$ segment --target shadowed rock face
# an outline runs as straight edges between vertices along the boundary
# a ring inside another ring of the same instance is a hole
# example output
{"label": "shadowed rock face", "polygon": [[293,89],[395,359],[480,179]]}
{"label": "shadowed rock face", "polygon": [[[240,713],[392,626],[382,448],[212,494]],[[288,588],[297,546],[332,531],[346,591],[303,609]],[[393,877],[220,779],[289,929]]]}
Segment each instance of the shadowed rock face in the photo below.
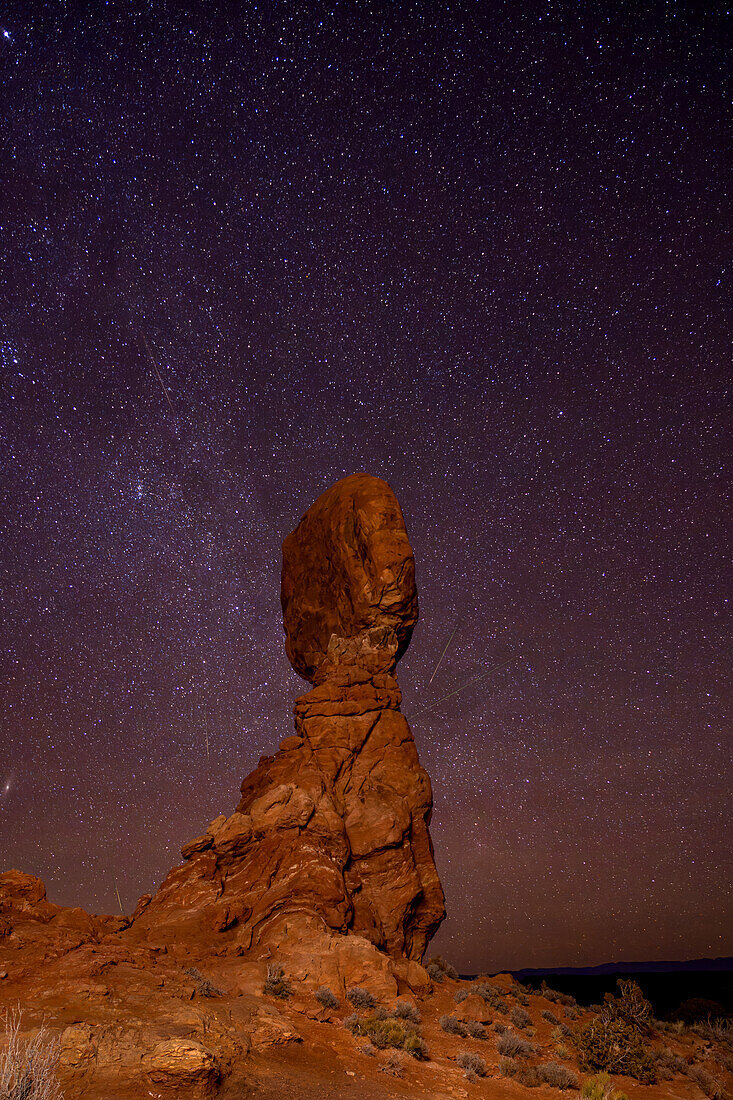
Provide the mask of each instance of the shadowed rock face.
{"label": "shadowed rock face", "polygon": [[397,959],[419,960],[446,911],[428,830],[432,801],[430,781],[419,760],[410,728],[399,710],[401,696],[393,671],[410,638],[418,613],[413,556],[398,503],[386,482],[358,473],[337,483],[316,501],[283,545],[282,599],[288,655],[295,669],[316,686],[295,702],[295,735],[284,739],[275,757],[265,757],[242,785],[242,797],[234,814],[217,818],[204,834],[183,847],[185,865],[172,871],[156,896],[141,902],[134,922],[140,930],[200,924],[233,938],[229,948],[240,953],[262,942],[283,941],[283,921],[296,939],[305,927],[323,933],[356,933]]}
{"label": "shadowed rock face", "polygon": [[336,483],[313,504],[296,528],[284,541],[281,591],[287,654],[295,670],[306,680],[318,684],[333,675],[337,666],[349,665],[373,672],[391,672],[409,643],[418,614],[414,561],[399,503],[386,482],[364,474],[355,474]]}

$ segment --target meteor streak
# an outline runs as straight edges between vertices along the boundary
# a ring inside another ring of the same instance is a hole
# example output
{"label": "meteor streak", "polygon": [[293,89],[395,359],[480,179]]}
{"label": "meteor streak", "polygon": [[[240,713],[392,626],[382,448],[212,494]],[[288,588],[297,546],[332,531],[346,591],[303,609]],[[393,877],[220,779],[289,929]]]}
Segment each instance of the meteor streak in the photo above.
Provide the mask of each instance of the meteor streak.
{"label": "meteor streak", "polygon": [[432,674],[428,683],[428,687],[430,686],[437,672],[458,628],[459,623],[454,629],[444,649],[441,654],[438,662]]}

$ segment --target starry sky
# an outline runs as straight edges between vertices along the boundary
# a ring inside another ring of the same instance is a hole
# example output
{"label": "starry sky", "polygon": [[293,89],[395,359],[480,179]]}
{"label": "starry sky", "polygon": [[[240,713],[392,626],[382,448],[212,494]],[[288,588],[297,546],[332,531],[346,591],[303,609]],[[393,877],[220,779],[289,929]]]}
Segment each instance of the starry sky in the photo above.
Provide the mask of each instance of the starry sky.
{"label": "starry sky", "polygon": [[0,864],[41,875],[53,901],[100,911],[131,910],[179,858],[179,846],[237,803],[240,780],[292,730],[292,700],[306,688],[285,659],[279,598],[280,542],[325,487],[361,469],[389,480],[402,505],[416,558],[422,617],[399,671],[404,709],[435,790],[432,832],[449,914],[433,945],[464,971],[733,954],[729,796],[731,780],[723,550],[726,438],[724,25],[713,6],[681,3],[421,3],[24,3],[6,6],[0,28],[2,155],[0,159],[0,608]]}

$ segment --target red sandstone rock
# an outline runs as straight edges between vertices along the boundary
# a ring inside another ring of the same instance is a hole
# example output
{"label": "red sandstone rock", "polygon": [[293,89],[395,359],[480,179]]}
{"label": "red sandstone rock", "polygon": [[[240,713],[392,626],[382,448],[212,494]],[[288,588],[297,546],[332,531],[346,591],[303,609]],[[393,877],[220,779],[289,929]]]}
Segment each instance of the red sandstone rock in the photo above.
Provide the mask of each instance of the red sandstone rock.
{"label": "red sandstone rock", "polygon": [[186,864],[172,871],[156,896],[135,914],[135,926],[157,935],[169,927],[232,934],[229,949],[238,954],[273,938],[272,926],[285,914],[334,933],[356,933],[396,959],[419,960],[444,915],[444,898],[434,862],[428,827],[432,805],[430,780],[420,765],[411,731],[399,709],[401,694],[392,673],[417,618],[414,562],[398,503],[386,483],[359,473],[338,483],[320,497],[284,543],[282,593],[288,653],[295,669],[317,686],[295,702],[296,736],[287,737],[274,757],[265,757],[242,785],[242,797],[233,815],[213,820],[206,833],[181,848]]}
{"label": "red sandstone rock", "polygon": [[418,614],[414,560],[399,505],[387,482],[359,472],[336,483],[313,504],[294,531],[284,540],[281,590],[287,654],[296,671],[310,682],[320,682],[328,676],[328,664],[351,664],[374,672],[391,671],[408,645]]}

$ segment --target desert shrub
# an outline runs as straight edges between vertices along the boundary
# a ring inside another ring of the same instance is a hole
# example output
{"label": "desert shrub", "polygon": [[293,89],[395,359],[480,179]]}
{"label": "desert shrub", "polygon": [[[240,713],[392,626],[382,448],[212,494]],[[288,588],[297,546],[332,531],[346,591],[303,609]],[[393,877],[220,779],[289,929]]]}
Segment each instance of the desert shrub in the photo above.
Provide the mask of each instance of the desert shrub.
{"label": "desert shrub", "polygon": [[364,1041],[364,1042],[357,1044],[357,1049],[363,1054],[372,1057],[376,1055],[376,1049],[369,1039]]}
{"label": "desert shrub", "polygon": [[570,1053],[569,1048],[564,1044],[560,1043],[555,1046],[555,1052],[558,1057],[565,1059],[569,1057]]}
{"label": "desert shrub", "polygon": [[224,996],[223,991],[217,987],[195,967],[188,967],[183,971],[194,980],[196,991],[200,996],[209,997]]}
{"label": "desert shrub", "polygon": [[604,1071],[586,1080],[583,1084],[581,1090],[581,1094],[582,1100],[629,1100],[628,1096],[624,1093],[616,1090],[611,1081],[609,1074]]}
{"label": "desert shrub", "polygon": [[606,993],[600,1015],[607,1022],[619,1019],[638,1030],[643,1030],[647,1028],[652,1018],[652,1007],[639,986],[634,980],[618,979],[617,984],[620,992],[616,998],[610,993]]}
{"label": "desert shrub", "polygon": [[525,1066],[519,1068],[514,1077],[515,1081],[527,1088],[533,1088],[538,1087],[544,1082],[537,1066]]}
{"label": "desert shrub", "polygon": [[332,1009],[338,1009],[340,1005],[339,1000],[329,987],[321,986],[316,990],[315,997],[318,1002],[325,1008]]}
{"label": "desert shrub", "polygon": [[398,1018],[410,1021],[417,1024],[421,1023],[421,1015],[419,1009],[414,1005],[407,1001],[402,1001],[398,1000],[395,1005],[393,1011],[393,1015]]}
{"label": "desert shrub", "polygon": [[564,1009],[564,1016],[568,1019],[575,1021],[581,1016],[581,1010],[576,1006],[566,1006]]}
{"label": "desert shrub", "polygon": [[4,1048],[0,1053],[0,1097],[4,1100],[63,1100],[63,1095],[56,1076],[60,1045],[59,1040],[52,1037],[43,1024],[32,1038],[26,1040],[20,1039],[21,1013],[20,1009],[7,1011],[2,1015],[6,1034]]}
{"label": "desert shrub", "polygon": [[485,1040],[487,1036],[484,1028],[482,1024],[476,1021],[466,1021],[464,1025],[466,1034],[470,1037]]}
{"label": "desert shrub", "polygon": [[532,1022],[530,1015],[523,1008],[516,1006],[511,1010],[509,1018],[511,1022],[515,1027],[524,1028],[531,1026]]}
{"label": "desert shrub", "polygon": [[428,964],[426,968],[430,974],[430,967],[434,967],[438,969],[442,975],[451,979],[458,979],[459,975],[456,969],[439,955],[437,955],[428,960]]}
{"label": "desert shrub", "polygon": [[411,1030],[406,1035],[402,1049],[412,1057],[418,1060],[426,1060],[428,1056],[428,1050],[427,1045],[418,1032]]}
{"label": "desert shrub", "polygon": [[686,1074],[688,1066],[685,1060],[667,1048],[664,1049],[653,1052],[653,1056],[658,1066],[665,1070],[671,1075]]}
{"label": "desert shrub", "polygon": [[376,1006],[376,1001],[373,995],[368,991],[358,986],[354,986],[347,991],[346,996],[350,1003],[356,1008],[368,1009],[372,1009]]}
{"label": "desert shrub", "polygon": [[506,1016],[509,1010],[499,990],[495,987],[490,985],[486,982],[473,982],[470,988],[470,992],[478,995],[491,1007],[496,1011]]}
{"label": "desert shrub", "polygon": [[513,1058],[507,1057],[502,1057],[499,1062],[499,1070],[501,1074],[506,1077],[514,1077],[521,1067]]}
{"label": "desert shrub", "polygon": [[564,1006],[575,1006],[577,1003],[574,997],[560,992],[549,987],[543,979],[540,991],[541,995],[546,999]]}
{"label": "desert shrub", "polygon": [[444,974],[440,967],[433,963],[428,963],[425,969],[430,978],[437,983],[442,983],[444,979]]}
{"label": "desert shrub", "polygon": [[511,1057],[529,1057],[534,1051],[534,1047],[524,1038],[507,1029],[500,1037],[497,1042],[497,1049],[500,1055]]}
{"label": "desert shrub", "polygon": [[456,1057],[456,1062],[465,1072],[468,1077],[470,1073],[476,1077],[482,1077],[486,1075],[486,1063],[481,1057],[473,1052],[460,1052]]}
{"label": "desert shrub", "polygon": [[712,1100],[723,1100],[725,1093],[722,1082],[718,1080],[709,1072],[701,1066],[694,1066],[688,1070],[688,1075],[699,1087],[705,1095]]}
{"label": "desert shrub", "polygon": [[579,1052],[581,1067],[586,1070],[606,1070],[612,1073],[629,1075],[644,1083],[653,1083],[656,1078],[656,1067],[650,1052],[645,1048],[637,1030],[621,1019],[606,1020],[601,1015],[589,1021],[575,1036]]}
{"label": "desert shrub", "polygon": [[560,1025],[560,1020],[550,1010],[544,1009],[541,1012],[541,1016],[550,1023],[554,1025]]}
{"label": "desert shrub", "polygon": [[730,1045],[733,1041],[733,1020],[727,1019],[722,1017],[714,1018],[711,1017],[704,1021],[701,1021],[691,1027],[693,1032],[709,1042],[715,1042]]}
{"label": "desert shrub", "polygon": [[463,989],[459,989],[454,996],[454,1000],[456,1004],[462,1003],[469,995],[469,990]]}
{"label": "desert shrub", "polygon": [[427,1054],[427,1047],[414,1026],[408,1022],[392,1018],[382,1019],[374,1015],[362,1018],[354,1015],[343,1022],[354,1034],[367,1037],[377,1049],[391,1048],[402,1050],[416,1058],[425,1058]]}
{"label": "desert shrub", "polygon": [[388,1019],[391,1015],[385,1007],[381,1005],[376,1005],[373,1011],[373,1015],[375,1019],[380,1021]]}
{"label": "desert shrub", "polygon": [[289,983],[285,977],[283,968],[276,964],[272,963],[267,966],[267,976],[263,988],[264,993],[283,999],[286,999],[292,995],[292,989]]}
{"label": "desert shrub", "polygon": [[444,1015],[440,1017],[439,1023],[442,1029],[448,1033],[465,1037],[466,1031],[464,1024],[452,1015]]}
{"label": "desert shrub", "polygon": [[492,1026],[493,1029],[497,1034],[502,1035],[508,1030],[507,1026],[501,1021],[495,1021]]}
{"label": "desert shrub", "polygon": [[547,1062],[536,1067],[543,1082],[554,1088],[562,1090],[571,1089],[577,1089],[579,1086],[578,1078],[571,1071],[555,1062]]}

